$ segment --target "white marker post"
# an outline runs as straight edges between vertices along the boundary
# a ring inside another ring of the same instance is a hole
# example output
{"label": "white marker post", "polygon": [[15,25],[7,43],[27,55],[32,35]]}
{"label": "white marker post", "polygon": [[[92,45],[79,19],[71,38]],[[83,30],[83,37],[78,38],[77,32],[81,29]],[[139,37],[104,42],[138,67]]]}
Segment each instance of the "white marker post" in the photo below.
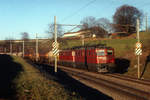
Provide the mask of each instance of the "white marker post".
{"label": "white marker post", "polygon": [[[56,20],[56,16],[54,16],[54,35],[55,43],[57,43],[57,27]],[[55,74],[57,71],[57,56],[55,56]]]}
{"label": "white marker post", "polygon": [[[138,74],[137,72],[138,76],[138,79],[140,79],[140,54],[137,54],[137,60],[138,70]],[[137,19],[137,43],[141,43],[140,42],[139,29],[139,19]],[[137,47],[138,47],[138,46],[137,45]],[[140,48],[139,47],[139,49],[140,49]]]}

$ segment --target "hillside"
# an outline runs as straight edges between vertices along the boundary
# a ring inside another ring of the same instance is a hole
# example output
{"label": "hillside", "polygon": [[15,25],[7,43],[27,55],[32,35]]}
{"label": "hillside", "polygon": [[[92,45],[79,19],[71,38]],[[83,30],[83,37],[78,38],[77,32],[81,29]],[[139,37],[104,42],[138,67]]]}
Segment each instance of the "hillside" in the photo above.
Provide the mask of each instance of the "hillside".
{"label": "hillside", "polygon": [[26,61],[20,57],[13,56],[7,55],[2,55],[1,53],[0,57],[1,61],[0,63],[2,66],[1,65],[0,76],[1,81],[0,86],[0,100],[85,100],[80,95],[75,92],[70,91],[66,89],[63,85],[58,82],[58,79],[56,79],[56,75],[49,74],[49,77],[46,77],[47,73],[46,72],[42,72],[37,68]]}
{"label": "hillside", "polygon": [[[136,57],[134,53],[135,51],[135,43],[137,42],[136,38],[136,34],[133,34],[127,37],[125,37],[119,38],[119,37],[115,39],[103,39],[99,38],[95,39],[85,39],[85,45],[91,45],[103,43],[108,45],[106,46],[110,46],[114,48],[115,50],[116,63],[119,64],[119,67],[124,67],[122,66],[128,67],[128,71],[122,74],[129,75],[137,77],[137,55]],[[140,39],[142,44],[142,48],[143,52],[142,51],[142,56],[140,56],[141,60],[140,62],[141,64],[141,74],[143,71],[143,77],[141,78],[149,78],[150,80],[150,63],[149,65],[150,60],[148,58],[150,55],[150,32],[141,32],[140,35]],[[66,42],[65,46],[62,42],[60,45],[61,49],[68,48],[70,48],[74,46],[82,45],[82,40],[80,39],[75,40],[71,39],[73,40],[65,40]]]}
{"label": "hillside", "polygon": [[[114,48],[115,50],[116,63],[118,64],[120,69],[122,68],[120,67],[128,67],[128,71],[122,74],[129,75],[137,77],[137,67],[136,69],[137,63],[137,58],[134,53],[135,51],[135,43],[137,42],[136,38],[136,34],[133,34],[127,37],[117,37],[112,39],[96,38],[88,38],[84,39],[84,44],[87,45],[103,44],[107,44],[107,46],[110,46]],[[148,58],[150,55],[150,32],[140,32],[140,39],[142,44],[142,48],[143,52],[142,51],[142,56],[140,56],[141,60],[140,62],[141,64],[141,71],[145,70],[145,72],[143,74],[143,78],[149,78],[150,80],[150,63],[149,65],[150,60]],[[58,39],[59,45],[59,49],[62,49],[71,48],[75,46],[81,46],[82,44],[82,39],[80,38],[72,38],[68,39],[66,38],[64,39]],[[44,54],[42,53],[46,53],[52,49],[52,44],[53,40],[44,39],[40,39],[39,42],[39,53]],[[35,53],[35,41],[32,40],[32,44],[31,42],[25,42],[25,52]],[[8,43],[7,49],[8,53],[10,48],[10,47]],[[15,47],[15,43],[13,43],[13,47]],[[19,45],[22,46],[22,44]],[[21,51],[22,53],[22,50]]]}

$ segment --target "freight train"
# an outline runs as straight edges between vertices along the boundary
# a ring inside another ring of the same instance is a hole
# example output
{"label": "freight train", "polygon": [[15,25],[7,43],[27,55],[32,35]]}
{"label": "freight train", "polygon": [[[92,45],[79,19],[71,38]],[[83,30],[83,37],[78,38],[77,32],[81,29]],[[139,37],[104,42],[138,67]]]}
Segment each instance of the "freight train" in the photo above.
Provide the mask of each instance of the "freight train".
{"label": "freight train", "polygon": [[[105,45],[96,45],[98,46],[93,46],[75,47],[70,49],[60,50],[58,58],[58,64],[61,65],[69,67],[79,68],[81,69],[85,69],[89,71],[100,72],[114,72],[115,70],[115,62],[114,49],[112,47],[108,47]],[[49,62],[54,60],[50,60],[52,59],[48,57],[48,54],[45,54],[45,57],[43,54],[39,54],[39,61],[37,62],[44,63],[51,63]],[[30,58],[35,61],[35,56],[31,56],[30,54]],[[24,57],[29,58],[29,56],[27,55]]]}

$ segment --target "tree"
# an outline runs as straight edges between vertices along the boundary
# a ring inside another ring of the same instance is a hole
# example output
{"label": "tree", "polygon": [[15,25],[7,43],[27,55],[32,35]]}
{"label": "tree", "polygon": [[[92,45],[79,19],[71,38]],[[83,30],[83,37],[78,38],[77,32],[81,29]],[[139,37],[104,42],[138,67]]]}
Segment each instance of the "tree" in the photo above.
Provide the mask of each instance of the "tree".
{"label": "tree", "polygon": [[112,23],[106,18],[99,18],[97,21],[98,26],[100,26],[101,27],[109,33],[113,33],[114,31],[113,26],[112,28]]}
{"label": "tree", "polygon": [[21,33],[22,37],[21,36],[22,40],[29,40],[29,34],[27,32],[23,32]]}
{"label": "tree", "polygon": [[135,32],[136,28],[136,21],[138,17],[140,20],[140,22],[142,22],[143,16],[142,12],[140,11],[136,8],[132,6],[126,5],[122,5],[121,7],[117,8],[117,9],[113,17],[113,21],[115,25],[114,24],[115,31],[123,32],[123,31],[127,33],[130,33]]}
{"label": "tree", "polygon": [[13,38],[9,37],[10,38],[6,38],[3,45],[4,45],[4,47],[7,51],[8,53],[8,49],[10,53],[10,49],[12,49],[13,40],[15,40]]}
{"label": "tree", "polygon": [[22,50],[25,51],[22,53],[26,54],[30,54],[28,53],[32,50],[30,50],[31,48],[26,45],[25,47],[25,44],[29,44],[25,42],[28,42],[29,38],[29,34],[27,32],[23,32],[21,33],[23,42],[22,46]]}
{"label": "tree", "polygon": [[84,19],[79,22],[82,24],[81,30],[84,31],[89,30],[90,32],[91,33],[87,35],[91,36],[95,35],[94,34],[99,37],[105,37],[105,35],[109,32],[106,31],[104,27],[102,27],[102,26],[99,22],[98,24],[98,20],[95,19],[97,18],[90,16],[84,18],[82,18]]}
{"label": "tree", "polygon": [[148,31],[150,31],[150,27],[148,27]]}
{"label": "tree", "polygon": [[107,34],[108,32],[104,29],[103,28],[98,26],[95,26],[88,29],[91,31],[91,35],[95,35],[94,34],[98,37],[100,37],[104,38]]}
{"label": "tree", "polygon": [[84,19],[79,22],[82,24],[81,30],[82,29],[86,29],[96,26],[97,22],[96,24],[96,20],[95,17],[91,16],[87,16],[89,17],[82,18]]}
{"label": "tree", "polygon": [[[54,23],[50,24],[49,25],[48,32],[47,32],[50,37],[54,38]],[[59,24],[57,24],[57,37],[61,37],[63,32],[62,26]]]}

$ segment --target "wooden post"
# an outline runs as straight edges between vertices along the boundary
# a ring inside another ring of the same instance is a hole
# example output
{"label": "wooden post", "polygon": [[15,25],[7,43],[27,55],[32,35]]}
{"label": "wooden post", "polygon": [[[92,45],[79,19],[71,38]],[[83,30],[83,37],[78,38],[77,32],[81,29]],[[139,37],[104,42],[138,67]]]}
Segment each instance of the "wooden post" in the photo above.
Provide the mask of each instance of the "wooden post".
{"label": "wooden post", "polygon": [[[140,55],[137,55],[137,61],[138,71],[137,75],[138,73],[138,79],[140,79]],[[137,19],[137,42],[140,42],[139,29],[139,19]]]}
{"label": "wooden post", "polygon": [[[56,16],[54,16],[54,39],[57,44],[57,27],[56,20]],[[55,74],[57,71],[57,56],[55,56]]]}

